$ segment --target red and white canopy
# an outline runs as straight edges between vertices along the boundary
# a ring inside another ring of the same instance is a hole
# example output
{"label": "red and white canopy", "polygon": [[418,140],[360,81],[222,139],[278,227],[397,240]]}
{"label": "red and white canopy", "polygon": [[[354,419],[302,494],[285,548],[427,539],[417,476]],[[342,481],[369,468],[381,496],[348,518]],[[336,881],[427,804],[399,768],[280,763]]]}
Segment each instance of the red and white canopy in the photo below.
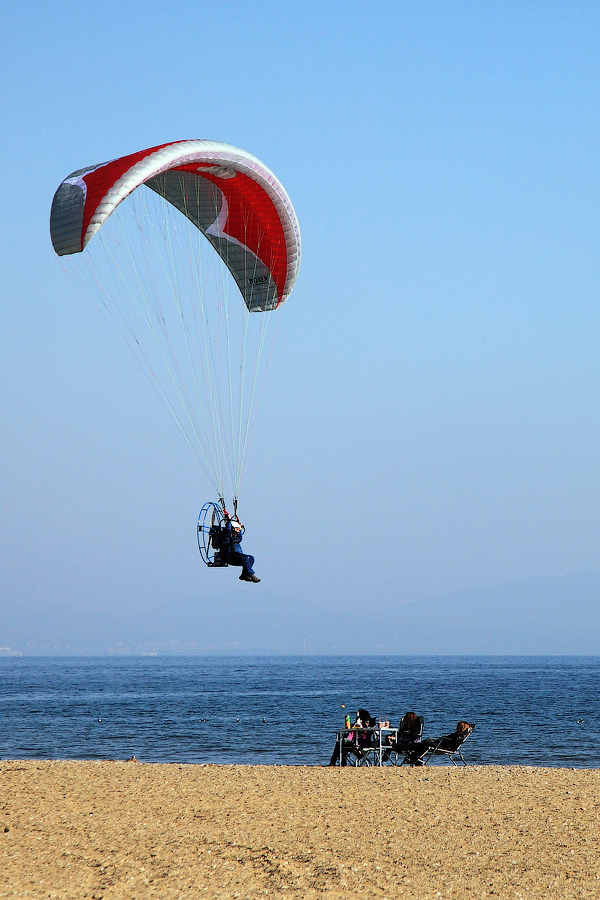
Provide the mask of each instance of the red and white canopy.
{"label": "red and white canopy", "polygon": [[205,140],[187,140],[161,145],[107,162],[75,171],[60,185],[53,199],[50,223],[51,239],[57,255],[80,253],[117,206],[141,185],[145,185],[162,196],[193,222],[211,243],[229,268],[250,311],[264,311],[276,308],[289,296],[297,277],[301,253],[299,225],[290,200],[282,185],[269,169],[249,153],[224,143]]}

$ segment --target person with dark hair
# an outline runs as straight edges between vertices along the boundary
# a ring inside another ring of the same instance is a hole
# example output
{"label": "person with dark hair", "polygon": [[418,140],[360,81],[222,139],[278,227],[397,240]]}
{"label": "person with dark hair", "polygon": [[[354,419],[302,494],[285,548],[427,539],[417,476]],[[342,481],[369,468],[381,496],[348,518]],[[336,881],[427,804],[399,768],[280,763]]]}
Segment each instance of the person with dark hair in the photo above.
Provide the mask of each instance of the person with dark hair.
{"label": "person with dark hair", "polygon": [[375,721],[367,710],[363,708],[359,708],[354,723],[350,726],[352,730],[347,734],[339,733],[328,766],[335,766],[340,760],[340,743],[341,745],[341,765],[346,767],[348,754],[350,753],[360,758],[362,755],[362,750],[371,744],[373,732],[366,730],[374,727]]}
{"label": "person with dark hair", "polygon": [[471,733],[475,726],[465,721],[461,720],[457,724],[456,728],[454,732],[437,738],[428,738],[422,741],[416,746],[414,750],[407,755],[407,762],[411,765],[416,766],[420,766],[424,765],[423,758],[428,751],[440,749],[452,752],[457,751],[465,740]]}
{"label": "person with dark hair", "polygon": [[405,714],[400,723],[398,729],[395,739],[390,737],[390,746],[385,749],[383,756],[383,762],[388,760],[392,752],[400,754],[406,754],[409,750],[417,749],[421,739],[423,727],[423,718],[418,716],[415,712],[410,711]]}

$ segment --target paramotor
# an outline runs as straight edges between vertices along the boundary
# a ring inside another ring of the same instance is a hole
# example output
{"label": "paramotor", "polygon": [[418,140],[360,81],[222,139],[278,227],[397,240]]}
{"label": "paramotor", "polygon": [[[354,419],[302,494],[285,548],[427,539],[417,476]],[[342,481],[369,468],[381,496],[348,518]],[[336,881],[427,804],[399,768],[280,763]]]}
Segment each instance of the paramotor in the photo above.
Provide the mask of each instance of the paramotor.
{"label": "paramotor", "polygon": [[[187,140],[160,145],[104,163],[76,170],[61,183],[53,199],[50,223],[52,244],[68,269],[81,278],[129,345],[220,497],[230,496],[236,505],[247,453],[277,323],[279,309],[290,294],[297,278],[301,253],[299,225],[292,205],[280,181],[255,156],[227,144],[205,140]],[[205,562],[211,563],[210,541],[199,547]],[[209,506],[209,516],[218,515],[218,504],[206,504],[200,517]]]}

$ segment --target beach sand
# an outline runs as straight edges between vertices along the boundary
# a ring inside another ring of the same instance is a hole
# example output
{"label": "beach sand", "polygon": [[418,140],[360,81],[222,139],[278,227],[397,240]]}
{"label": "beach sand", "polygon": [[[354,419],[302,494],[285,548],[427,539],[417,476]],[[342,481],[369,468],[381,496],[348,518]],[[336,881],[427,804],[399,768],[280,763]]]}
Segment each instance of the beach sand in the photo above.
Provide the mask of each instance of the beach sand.
{"label": "beach sand", "polygon": [[511,767],[339,769],[313,767],[162,765],[133,762],[7,761],[0,763],[0,898],[136,898],[339,898],[360,897],[445,898],[600,898],[600,771]]}

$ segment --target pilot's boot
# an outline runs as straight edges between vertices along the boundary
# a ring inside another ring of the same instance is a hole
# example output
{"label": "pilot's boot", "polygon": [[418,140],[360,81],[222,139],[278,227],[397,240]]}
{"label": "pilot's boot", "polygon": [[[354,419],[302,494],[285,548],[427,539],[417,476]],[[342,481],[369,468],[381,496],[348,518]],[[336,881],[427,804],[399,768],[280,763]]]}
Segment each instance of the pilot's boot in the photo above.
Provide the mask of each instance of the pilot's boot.
{"label": "pilot's boot", "polygon": [[239,580],[246,581],[254,583],[258,583],[262,580],[253,574],[242,572],[243,573],[239,576]]}

